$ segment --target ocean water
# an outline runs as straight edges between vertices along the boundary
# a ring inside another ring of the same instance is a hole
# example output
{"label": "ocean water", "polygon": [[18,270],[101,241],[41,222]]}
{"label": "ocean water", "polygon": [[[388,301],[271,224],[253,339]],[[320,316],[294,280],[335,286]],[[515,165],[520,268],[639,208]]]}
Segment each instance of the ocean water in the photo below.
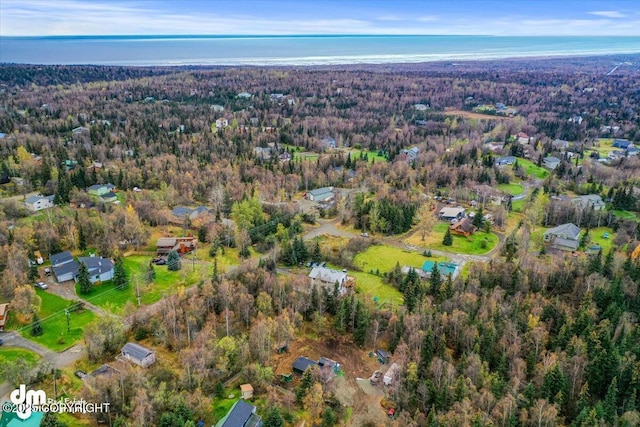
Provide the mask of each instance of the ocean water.
{"label": "ocean water", "polygon": [[455,61],[531,57],[581,56],[640,53],[640,37],[503,37],[481,36],[75,36],[61,37],[0,37],[0,63],[128,65],[310,65],[378,63],[411,63],[435,61]]}

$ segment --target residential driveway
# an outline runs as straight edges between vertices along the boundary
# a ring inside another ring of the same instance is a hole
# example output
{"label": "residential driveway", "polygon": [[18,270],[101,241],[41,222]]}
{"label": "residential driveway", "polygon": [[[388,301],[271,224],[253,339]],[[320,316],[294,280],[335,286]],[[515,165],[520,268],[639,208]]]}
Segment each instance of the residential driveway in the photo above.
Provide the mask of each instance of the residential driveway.
{"label": "residential driveway", "polygon": [[305,234],[303,238],[305,240],[310,240],[316,237],[324,235],[330,235],[334,236],[351,238],[355,237],[359,237],[359,234],[353,233],[337,228],[336,225],[339,221],[338,219],[332,220],[325,220],[321,219],[317,221],[320,225],[320,227],[314,229]]}

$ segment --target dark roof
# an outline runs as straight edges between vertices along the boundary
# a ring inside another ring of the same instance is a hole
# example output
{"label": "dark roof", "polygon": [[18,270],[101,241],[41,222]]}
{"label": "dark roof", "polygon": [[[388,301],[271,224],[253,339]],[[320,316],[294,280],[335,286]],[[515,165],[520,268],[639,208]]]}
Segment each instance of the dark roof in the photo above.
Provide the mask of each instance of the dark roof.
{"label": "dark roof", "polygon": [[122,353],[130,355],[134,359],[138,360],[142,360],[149,355],[154,353],[153,351],[146,348],[138,344],[129,342],[124,345],[122,349]]}
{"label": "dark roof", "polygon": [[294,371],[303,372],[309,367],[313,367],[318,365],[319,364],[315,361],[303,356],[297,358],[294,362],[292,366]]}
{"label": "dark roof", "polygon": [[96,377],[94,376],[104,375],[110,373],[116,372],[116,370],[110,366],[106,364],[103,364],[102,366],[90,373],[90,375]]}
{"label": "dark roof", "polygon": [[101,198],[106,199],[117,198],[117,195],[113,192],[111,191],[105,194],[101,195]]}
{"label": "dark roof", "polygon": [[81,257],[77,259],[82,263],[85,264],[91,276],[104,273],[114,269],[114,266],[110,259],[99,257]]}
{"label": "dark roof", "polygon": [[338,363],[334,360],[323,357],[321,357],[318,362],[318,366],[319,365],[322,367],[328,366],[329,367],[333,367],[338,365]]}
{"label": "dark roof", "polygon": [[224,422],[220,427],[245,427],[246,424],[252,416],[256,408],[242,400],[238,400],[234,405],[228,414]]}
{"label": "dark roof", "polygon": [[54,266],[63,263],[73,261],[73,257],[70,251],[66,251],[56,254],[50,255],[50,259],[52,266]]}
{"label": "dark roof", "polygon": [[179,217],[185,217],[185,216],[190,214],[192,210],[186,207],[178,206],[179,207],[175,207],[172,211],[172,214]]}
{"label": "dark roof", "polygon": [[80,265],[77,261],[73,260],[72,261],[61,265],[52,267],[54,273],[57,279],[58,278],[71,272],[75,278],[76,274],[77,275]]}
{"label": "dark roof", "polygon": [[381,349],[377,349],[376,352],[379,356],[384,358],[388,358],[390,357],[389,353],[385,350]]}

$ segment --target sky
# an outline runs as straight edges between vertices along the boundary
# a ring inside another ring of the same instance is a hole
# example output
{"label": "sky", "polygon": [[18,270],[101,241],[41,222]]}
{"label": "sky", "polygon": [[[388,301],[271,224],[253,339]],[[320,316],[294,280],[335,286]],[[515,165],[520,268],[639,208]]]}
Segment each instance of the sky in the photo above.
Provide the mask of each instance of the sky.
{"label": "sky", "polygon": [[245,35],[364,34],[491,35],[504,36],[587,35],[640,36],[640,0],[496,0],[492,1],[474,0],[341,0],[177,0],[169,1],[147,0],[0,0],[0,36],[111,35]]}

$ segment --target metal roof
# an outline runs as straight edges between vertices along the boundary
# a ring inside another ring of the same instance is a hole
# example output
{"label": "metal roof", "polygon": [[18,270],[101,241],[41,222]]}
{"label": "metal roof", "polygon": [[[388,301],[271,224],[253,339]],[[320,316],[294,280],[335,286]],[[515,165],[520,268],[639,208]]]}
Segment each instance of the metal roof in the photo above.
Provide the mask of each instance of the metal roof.
{"label": "metal roof", "polygon": [[124,345],[122,349],[122,355],[128,355],[134,359],[138,360],[142,360],[149,355],[154,353],[153,351],[146,348],[138,344],[129,342]]}
{"label": "metal roof", "polygon": [[238,400],[234,405],[230,411],[227,415],[225,420],[219,427],[244,427],[254,413],[256,407],[247,403],[242,400]]}
{"label": "metal roof", "polygon": [[319,364],[315,361],[303,356],[299,356],[294,362],[292,366],[294,371],[304,372],[309,367],[313,367],[318,365]]}
{"label": "metal roof", "polygon": [[309,277],[313,279],[317,279],[327,283],[337,283],[342,284],[347,278],[347,273],[343,271],[334,270],[323,267],[315,267],[310,271]]}
{"label": "metal roof", "polygon": [[56,254],[54,254],[50,255],[50,259],[52,266],[54,266],[67,262],[73,261],[73,257],[70,251],[67,251]]}

